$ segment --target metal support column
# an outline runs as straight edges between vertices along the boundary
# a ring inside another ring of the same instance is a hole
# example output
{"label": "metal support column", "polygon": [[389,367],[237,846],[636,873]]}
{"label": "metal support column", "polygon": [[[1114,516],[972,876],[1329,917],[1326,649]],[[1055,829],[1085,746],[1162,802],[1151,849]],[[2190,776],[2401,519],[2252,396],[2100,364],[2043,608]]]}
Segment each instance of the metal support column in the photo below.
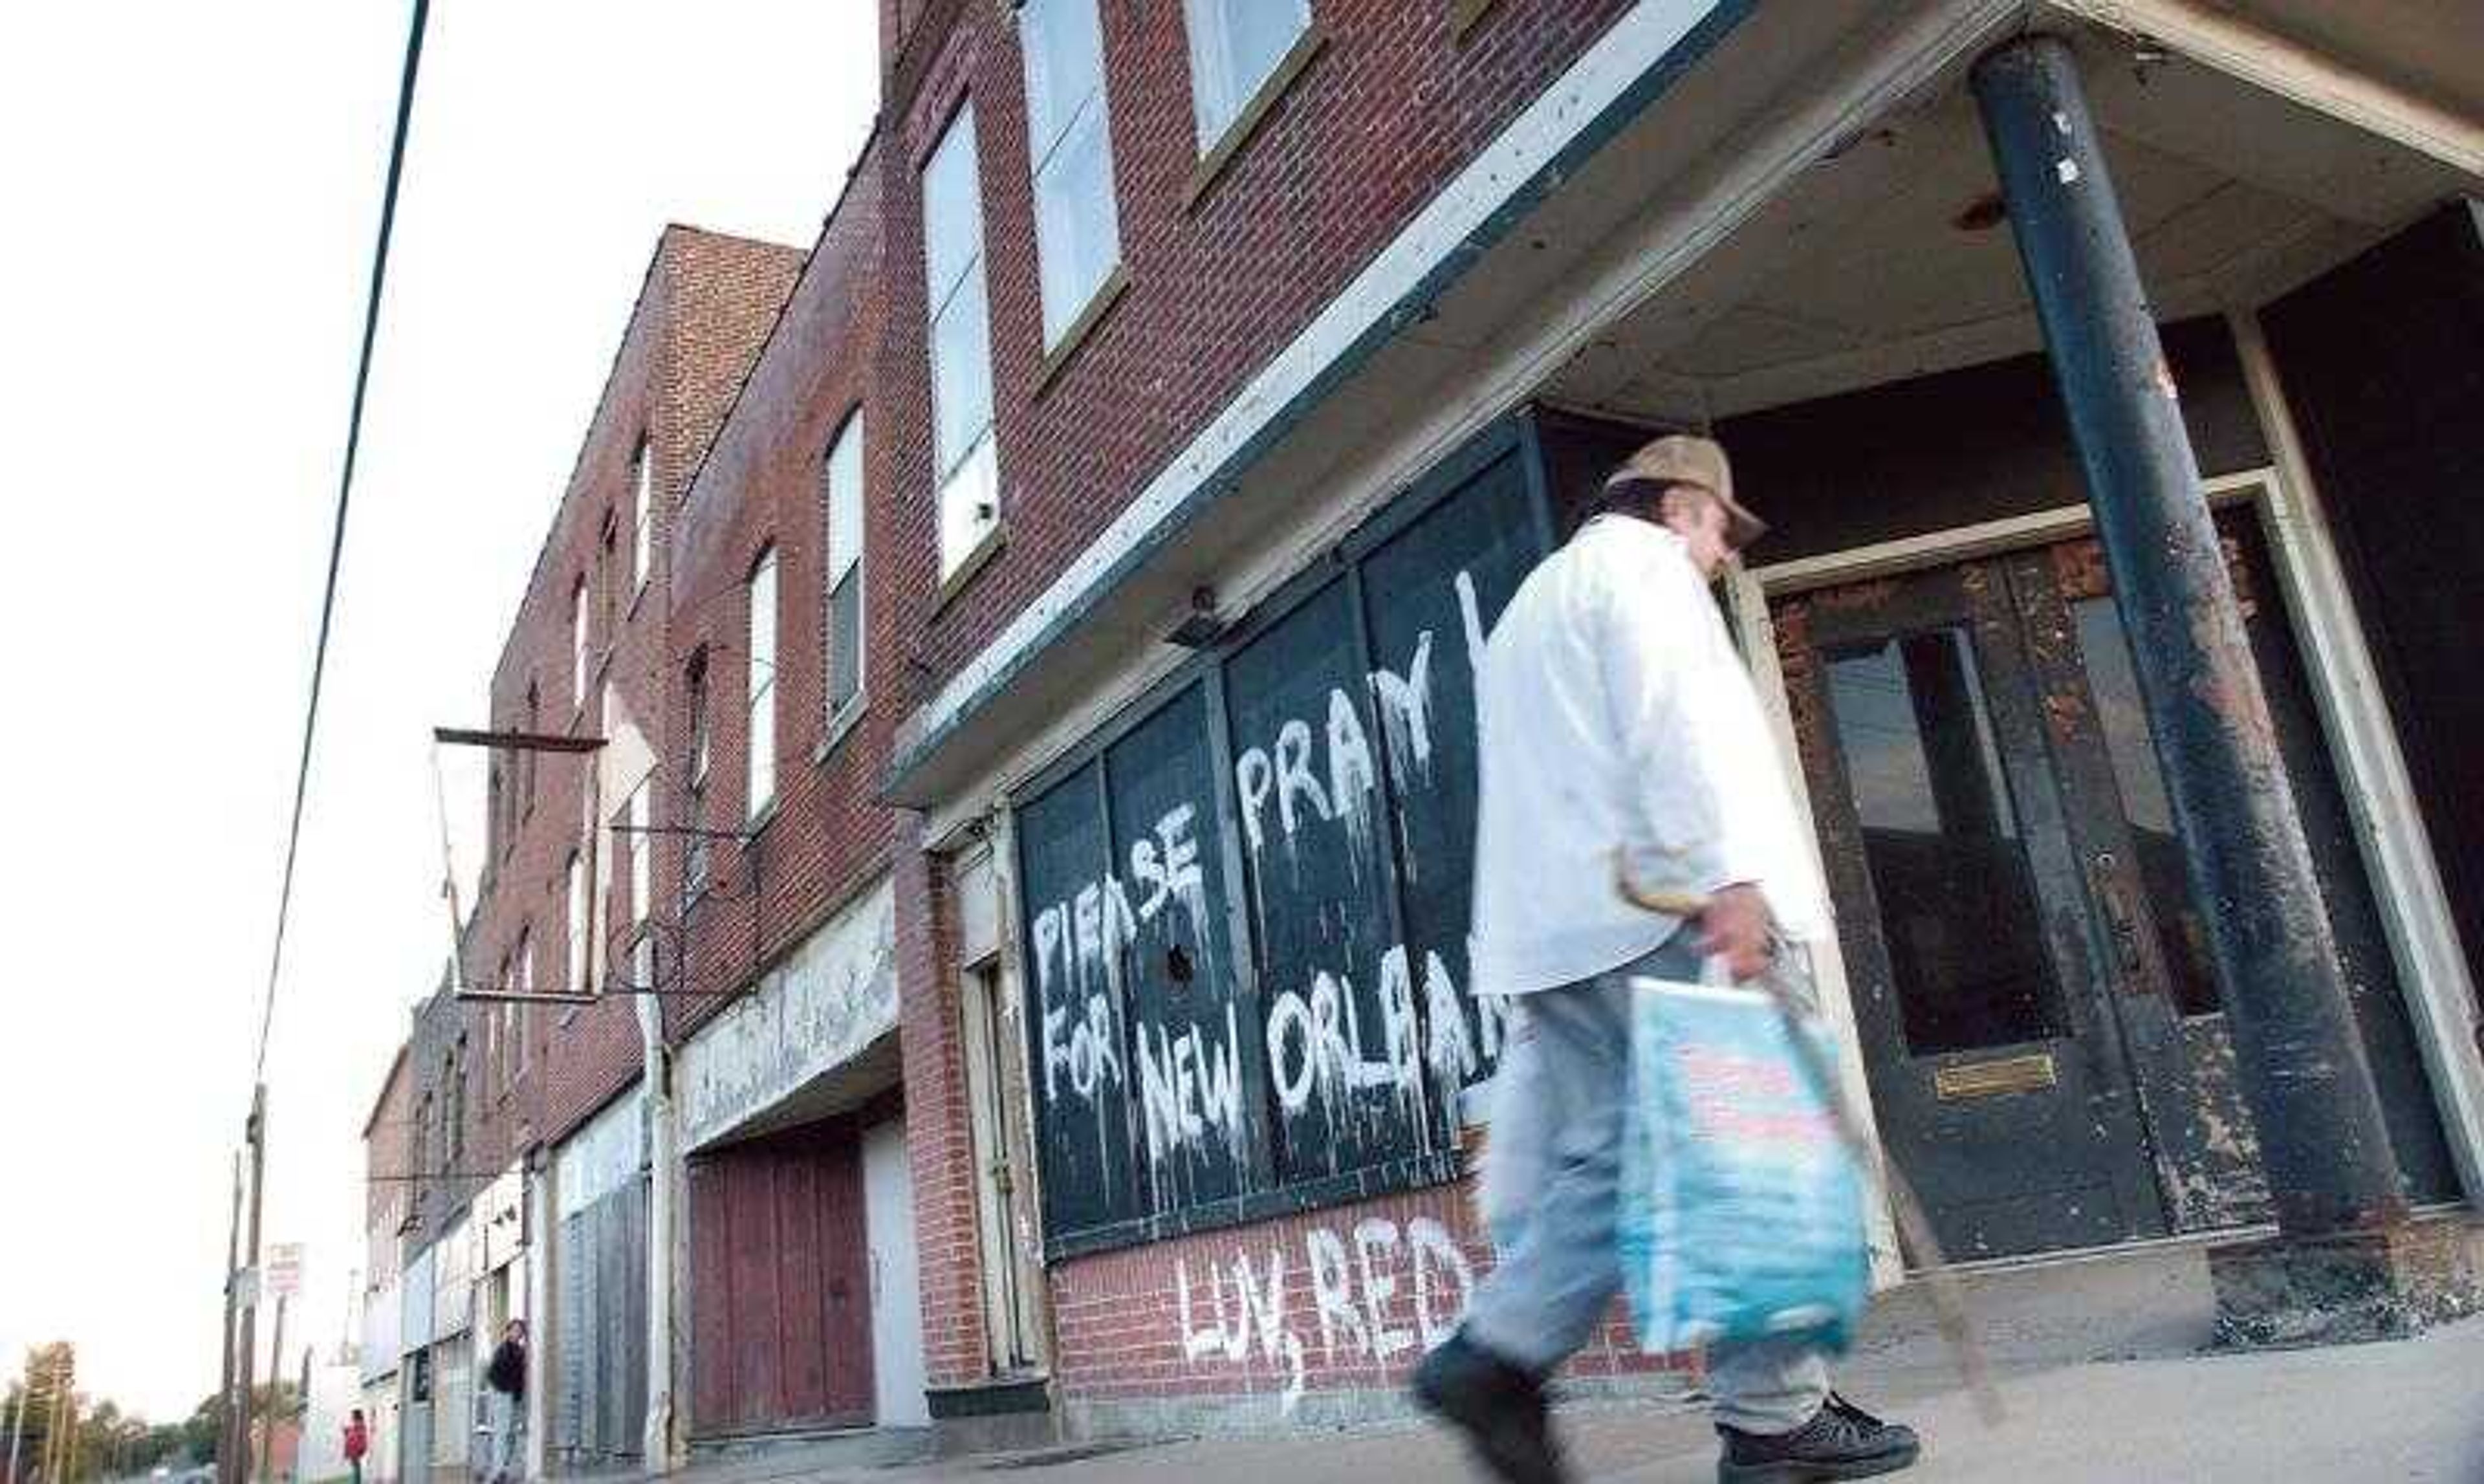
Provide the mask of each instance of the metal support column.
{"label": "metal support column", "polygon": [[2095,515],[2197,900],[2204,904],[2219,982],[2282,1233],[2311,1239],[2396,1225],[2405,1210],[2377,1092],[2341,978],[2313,867],[2150,309],[2069,46],[2058,38],[2030,35],[1983,57],[1971,74],[2008,211]]}

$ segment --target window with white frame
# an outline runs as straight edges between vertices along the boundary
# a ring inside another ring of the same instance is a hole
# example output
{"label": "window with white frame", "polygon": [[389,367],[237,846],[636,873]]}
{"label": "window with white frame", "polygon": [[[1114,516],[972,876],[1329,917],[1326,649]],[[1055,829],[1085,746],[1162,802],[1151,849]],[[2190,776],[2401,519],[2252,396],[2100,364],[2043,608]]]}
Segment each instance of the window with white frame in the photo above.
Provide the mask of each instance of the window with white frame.
{"label": "window with white frame", "polygon": [[[508,1006],[504,1002],[488,1006],[478,1019],[481,1036],[481,1052],[484,1087],[487,1093],[505,1084],[504,1044],[503,1031]],[[504,958],[500,964],[493,984],[497,986],[505,985],[508,979],[508,963]]]}
{"label": "window with white frame", "polygon": [[775,796],[775,696],[778,651],[777,554],[772,548],[763,553],[752,570],[748,585],[748,609],[746,690],[747,785],[746,818],[756,820]]}
{"label": "window with white frame", "polygon": [[864,415],[858,408],[839,430],[824,462],[826,546],[826,703],[831,723],[848,715],[861,694],[865,652],[862,605],[865,488],[863,467]]}
{"label": "window with white frame", "polygon": [[703,892],[709,877],[710,843],[704,832],[707,816],[705,804],[711,755],[711,717],[707,654],[703,648],[692,656],[686,677],[689,724],[689,755],[685,771],[687,786],[683,820],[690,830],[685,850],[682,911],[687,914],[689,904]]}
{"label": "window with white frame", "polygon": [[633,467],[634,491],[634,496],[633,593],[643,591],[652,574],[652,551],[654,517],[654,499],[651,444],[643,437],[638,445]]}
{"label": "window with white frame", "polygon": [[519,1040],[518,1024],[519,1005],[503,1001],[499,1008],[497,1035],[499,1066],[501,1086],[505,1089],[514,1085],[519,1063],[518,1050]]}
{"label": "window with white frame", "polygon": [[706,651],[702,648],[693,658],[688,669],[687,679],[690,740],[690,753],[688,761],[687,775],[693,791],[701,787],[708,777],[712,759],[712,728]]}
{"label": "window with white frame", "polygon": [[[530,1004],[521,1003],[510,1007],[518,1012],[514,1046],[512,1082],[522,1078],[528,1066],[530,1054],[529,1044],[534,1021],[534,1007]],[[530,929],[522,929],[515,957],[516,987],[520,994],[531,995],[535,989],[534,948]]]}
{"label": "window with white frame", "polygon": [[1044,344],[1055,346],[1096,294],[1119,260],[1120,248],[1097,0],[1024,0],[1020,13]]}
{"label": "window with white frame", "polygon": [[640,988],[652,987],[653,954],[646,929],[652,905],[653,875],[653,837],[648,832],[651,823],[649,802],[652,778],[640,782],[631,795],[622,815],[629,853],[627,918],[632,930],[632,984]]}
{"label": "window with white frame", "polygon": [[574,851],[569,856],[566,869],[567,952],[565,991],[574,994],[587,992],[588,905],[584,860],[580,852]]}
{"label": "window with white frame", "polygon": [[1203,154],[1213,148],[1310,24],[1309,0],[1183,0],[1189,42],[1194,108],[1200,151]]}
{"label": "window with white frame", "polygon": [[589,630],[588,583],[582,575],[576,582],[573,592],[573,706],[582,711],[587,694]]}
{"label": "window with white frame", "polygon": [[[537,753],[531,746],[522,751],[518,755],[524,816],[530,819],[535,804],[537,772]],[[538,683],[530,676],[526,693],[526,732],[539,735],[543,731],[540,690]]]}
{"label": "window with white frame", "polygon": [[[618,864],[619,837],[606,825],[620,823],[618,813],[609,821],[600,820],[594,811],[604,803],[600,780],[590,778],[582,802],[581,823],[593,870],[589,900],[588,953],[590,977],[597,981],[599,993],[612,972],[607,945],[611,925],[621,918],[614,900],[614,872]],[[608,683],[603,699],[605,715],[613,714],[611,688]]]}
{"label": "window with white frame", "polygon": [[961,106],[925,166],[922,182],[940,574],[945,578],[958,569],[997,524],[998,480],[992,438],[992,383],[974,109],[970,101]]}
{"label": "window with white frame", "polygon": [[447,1058],[444,1078],[447,1090],[444,1115],[447,1170],[458,1171],[463,1159],[466,1118],[467,1087],[467,1040],[462,1034],[457,1039]]}

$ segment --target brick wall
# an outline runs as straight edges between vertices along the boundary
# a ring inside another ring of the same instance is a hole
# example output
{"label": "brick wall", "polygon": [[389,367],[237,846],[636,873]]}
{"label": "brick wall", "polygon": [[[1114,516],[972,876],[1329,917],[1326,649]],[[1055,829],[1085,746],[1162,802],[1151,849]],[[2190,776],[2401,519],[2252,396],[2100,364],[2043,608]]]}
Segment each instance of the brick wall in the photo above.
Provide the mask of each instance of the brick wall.
{"label": "brick wall", "polygon": [[[791,286],[802,256],[796,250],[673,226],[662,235],[490,685],[490,723],[497,728],[607,736],[628,715],[658,747],[668,656],[666,557],[672,512]],[[515,974],[522,933],[533,941],[536,990],[568,990],[565,872],[570,853],[583,846],[594,754],[494,754],[497,806],[480,892],[467,933],[464,967],[470,983],[491,984]],[[563,1138],[638,1073],[639,1039],[634,1003],[621,996],[595,1006],[527,1008],[516,1018],[525,1053],[495,1034],[489,1066],[476,1066],[473,1148],[500,1166],[527,1148]],[[651,575],[641,590],[633,574],[634,463],[643,438],[649,453],[656,516]],[[573,685],[572,593],[583,577],[589,604],[589,673],[583,697]],[[601,921],[615,925],[627,879],[626,857],[615,855]],[[480,1058],[485,1008],[458,1006]],[[600,801],[607,819],[624,803],[617,797]],[[607,684],[616,703],[612,716],[602,706]]]}
{"label": "brick wall", "polygon": [[[1498,0],[1465,36],[1451,35],[1457,0],[1313,0],[1323,48],[1195,204],[1183,204],[1198,158],[1179,7],[1101,4],[1122,258],[1131,284],[1064,369],[1038,391],[1042,347],[1020,60],[1011,8],[972,0],[881,0],[888,103],[881,126],[809,256],[677,228],[665,232],[492,684],[496,726],[603,733],[634,716],[659,764],[654,823],[744,827],[746,575],[763,547],[778,554],[777,802],[753,842],[712,847],[716,892],[668,936],[683,988],[731,992],[885,868],[895,875],[903,1045],[930,1372],[936,1385],[984,1375],[971,1157],[944,882],[910,816],[891,817],[871,800],[898,723],[1039,591],[1447,178],[1619,13],[1629,0]],[[1296,1341],[1310,1390],[1380,1385],[1412,1358],[1392,1340],[1417,1321],[1414,1267],[1393,1293],[1360,1273],[1356,1227],[1375,1262],[1394,1230],[1404,1263],[1422,1232],[1426,1282],[1481,1258],[1457,1191],[1439,1190],[1084,1259],[1054,1270],[1064,1388],[1094,1398],[1286,1391]],[[918,171],[953,108],[970,93],[978,110],[1005,549],[944,603],[936,568]],[[580,841],[592,758],[502,755],[491,860],[469,939],[468,977],[489,983],[530,930],[539,989],[565,988],[564,865]],[[526,1075],[479,1070],[474,1153],[500,1159],[571,1131],[638,1071],[634,1007],[621,1001],[526,1014]],[[827,735],[821,456],[854,407],[866,415],[868,707],[850,733]],[[1291,1252],[1280,1296],[1282,1374],[1254,1372],[1257,1336],[1206,1342],[1216,1275]],[[631,538],[630,460],[649,438],[661,519],[650,590],[601,601],[607,527],[625,569]],[[701,655],[710,686],[713,771],[703,819],[686,817],[687,675]],[[1365,1318],[1357,1341],[1310,1278],[1332,1236],[1343,1242]],[[588,696],[571,694],[570,594],[582,574],[595,608]],[[656,849],[656,911],[675,914],[687,843],[668,837]],[[668,1001],[668,1034],[687,1037],[723,999]],[[1608,1347],[1591,1347],[1587,1368],[1621,1364]]]}
{"label": "brick wall", "polygon": [[400,1233],[411,1194],[410,1183],[401,1177],[409,1172],[413,1103],[408,1053],[401,1049],[385,1080],[364,1130],[365,1180],[365,1287],[374,1290],[395,1278],[401,1269],[402,1238]]}
{"label": "brick wall", "polygon": [[[506,1139],[506,1121],[493,1117],[472,1056],[480,1046],[472,1011],[454,1000],[444,988],[416,1006],[406,1055],[411,1108],[404,1173],[414,1177],[405,1183],[408,1215],[407,1251],[418,1252],[438,1239],[483,1183],[472,1173],[493,1167],[491,1147]],[[463,1096],[452,1093],[461,1058],[464,1062]]]}
{"label": "brick wall", "polygon": [[[875,699],[895,720],[917,707],[1054,578],[1223,405],[1510,118],[1627,7],[1627,0],[1499,0],[1463,39],[1451,36],[1452,0],[1313,0],[1324,47],[1193,207],[1182,203],[1199,157],[1179,6],[1100,5],[1122,262],[1131,283],[1050,384],[1037,390],[1043,353],[1020,51],[1009,7],[932,0],[901,42],[888,28],[896,0],[882,0],[889,89],[878,150],[886,272],[874,476],[884,496],[871,524],[875,618],[890,640]],[[969,1383],[985,1374],[973,1184],[948,912],[938,864],[920,855],[912,821],[901,826],[895,865],[904,1061],[924,1271],[927,1361],[934,1384]],[[1192,1364],[1182,1341],[1176,1276],[1279,1244],[1296,1252],[1287,1304],[1312,1304],[1303,1244],[1324,1223],[1349,1233],[1357,1221],[1438,1222],[1472,1267],[1480,1255],[1456,1192],[1441,1191],[1070,1262],[1053,1270],[1058,1376],[1066,1395],[1098,1399],[1282,1390],[1286,1382],[1244,1364]],[[971,96],[977,114],[1005,548],[962,587],[944,597],[938,578],[919,172],[961,100]],[[1304,1383],[1312,1390],[1373,1385],[1412,1361],[1334,1351],[1313,1334]],[[1387,1322],[1411,1324],[1411,1278]],[[1609,1348],[1591,1347],[1586,1367],[1616,1365]]]}
{"label": "brick wall", "polygon": [[934,1386],[970,1384],[988,1375],[989,1362],[981,1312],[981,1257],[976,1219],[977,1174],[966,1092],[962,1033],[955,973],[955,914],[939,861],[922,851],[918,817],[899,816],[894,878],[902,1050],[907,1107],[907,1141],[916,1209],[927,1376]]}
{"label": "brick wall", "polygon": [[[911,37],[904,60],[921,78],[902,69],[886,112],[888,384],[897,475],[906,512],[882,561],[910,651],[910,711],[1021,609],[1439,188],[1623,10],[1629,0],[1500,0],[1461,39],[1451,37],[1454,0],[1313,0],[1313,18],[1327,44],[1192,208],[1181,204],[1198,157],[1181,8],[1171,4],[1100,6],[1122,257],[1131,284],[1059,376],[1038,392],[1042,342],[1020,53],[1007,7],[964,4],[945,39]],[[960,98],[974,98],[981,158],[1005,550],[946,606],[938,607],[918,170]]]}
{"label": "brick wall", "polygon": [[[1052,1269],[1058,1352],[1054,1373],[1074,1407],[1203,1397],[1260,1400],[1269,1420],[1291,1415],[1306,1397],[1339,1390],[1394,1393],[1420,1354],[1455,1327],[1475,1282],[1490,1270],[1491,1254],[1472,1210],[1469,1181],[1066,1261]],[[1678,1363],[1638,1353],[1619,1304],[1564,1373],[1573,1379],[1606,1379],[1666,1371]]]}
{"label": "brick wall", "polygon": [[[868,150],[827,220],[784,310],[687,495],[672,540],[673,623],[665,673],[659,821],[719,830],[747,829],[747,578],[763,549],[776,553],[780,621],[774,705],[777,799],[750,844],[711,844],[712,892],[684,914],[678,911],[688,841],[671,838],[658,853],[657,902],[678,920],[683,987],[711,996],[668,1002],[668,1033],[678,1041],[714,1014],[765,965],[790,950],[886,869],[888,820],[870,796],[886,760],[895,709],[877,700],[898,674],[887,645],[871,631],[878,574],[867,560],[863,711],[832,736],[828,704],[824,457],[850,416],[863,416],[866,551],[878,539],[874,525],[886,505],[877,463],[881,406],[871,393],[878,319],[879,245],[878,180]],[[712,770],[694,820],[687,781],[691,741],[688,672],[702,651],[710,688]]]}

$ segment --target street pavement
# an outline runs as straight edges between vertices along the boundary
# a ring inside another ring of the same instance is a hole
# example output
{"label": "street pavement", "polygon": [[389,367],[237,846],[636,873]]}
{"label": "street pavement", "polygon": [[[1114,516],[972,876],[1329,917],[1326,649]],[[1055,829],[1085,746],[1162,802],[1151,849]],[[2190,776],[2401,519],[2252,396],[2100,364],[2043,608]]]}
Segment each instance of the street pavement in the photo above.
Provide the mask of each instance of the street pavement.
{"label": "street pavement", "polygon": [[[1844,1379],[1856,1395],[1922,1426],[1930,1441],[1926,1460],[1904,1478],[1929,1484],[1997,1480],[2012,1484],[2374,1484],[2378,1481],[2484,1484],[2484,1320],[2470,1320],[2412,1340],[2335,1349],[2002,1366],[2005,1421],[1986,1430],[1954,1378],[1862,1361]],[[1408,1424],[1351,1433],[1162,1444],[1097,1453],[1079,1449],[876,1470],[802,1467],[796,1458],[692,1469],[683,1484],[965,1480],[1059,1484],[1348,1484],[1352,1481],[1479,1479],[1447,1435],[1428,1425]],[[1609,1403],[1567,1411],[1561,1420],[1581,1478],[1603,1484],[1691,1484],[1714,1479],[1714,1442],[1702,1415],[1685,1405]]]}
{"label": "street pavement", "polygon": [[[2413,1339],[2341,1347],[2236,1354],[2207,1352],[2211,1309],[2199,1253],[2179,1250],[2164,1256],[1978,1274],[1968,1284],[1972,1310],[2007,1408],[1999,1426],[1983,1425],[1914,1289],[1884,1302],[1840,1371],[1840,1388],[1865,1407],[1916,1423],[1928,1437],[1927,1458],[1905,1480],[2022,1484],[2374,1484],[2378,1481],[2484,1484],[2484,1317],[2448,1325]],[[763,1456],[695,1467],[679,1484],[904,1484],[939,1479],[1031,1484],[1344,1484],[1349,1481],[1481,1479],[1445,1432],[1410,1420],[1366,1430],[1156,1444],[1103,1451],[1086,1448],[876,1469],[844,1468],[825,1455]],[[1695,1404],[1600,1401],[1564,1408],[1558,1419],[1580,1477],[1601,1484],[1690,1484],[1714,1478],[1714,1437]]]}

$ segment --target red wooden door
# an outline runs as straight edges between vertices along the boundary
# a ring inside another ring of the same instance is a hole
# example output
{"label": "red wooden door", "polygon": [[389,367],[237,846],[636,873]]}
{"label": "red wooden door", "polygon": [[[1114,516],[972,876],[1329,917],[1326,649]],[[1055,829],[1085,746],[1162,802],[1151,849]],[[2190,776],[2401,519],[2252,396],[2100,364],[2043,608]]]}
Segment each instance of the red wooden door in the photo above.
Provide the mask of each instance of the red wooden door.
{"label": "red wooden door", "polygon": [[863,1224],[859,1145],[850,1129],[815,1126],[705,1154],[690,1161],[692,1424],[699,1436],[717,1436],[865,1424],[873,1418],[867,1255]]}

